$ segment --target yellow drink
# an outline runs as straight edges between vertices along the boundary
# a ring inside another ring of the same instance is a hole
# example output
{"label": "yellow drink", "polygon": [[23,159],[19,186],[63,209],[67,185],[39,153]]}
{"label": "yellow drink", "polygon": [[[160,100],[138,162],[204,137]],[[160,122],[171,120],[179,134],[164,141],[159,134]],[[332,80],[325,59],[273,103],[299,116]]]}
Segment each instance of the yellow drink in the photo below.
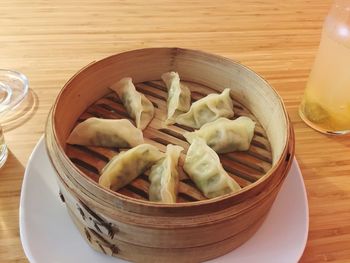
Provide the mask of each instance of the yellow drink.
{"label": "yellow drink", "polygon": [[[319,50],[313,66],[299,111],[300,115],[305,122],[313,128],[321,132],[337,134],[342,134],[350,132],[350,46],[340,40],[341,38],[336,40],[334,36],[325,30],[324,30],[320,44]],[[347,28],[337,28],[342,31],[337,32],[347,37],[350,32]]]}

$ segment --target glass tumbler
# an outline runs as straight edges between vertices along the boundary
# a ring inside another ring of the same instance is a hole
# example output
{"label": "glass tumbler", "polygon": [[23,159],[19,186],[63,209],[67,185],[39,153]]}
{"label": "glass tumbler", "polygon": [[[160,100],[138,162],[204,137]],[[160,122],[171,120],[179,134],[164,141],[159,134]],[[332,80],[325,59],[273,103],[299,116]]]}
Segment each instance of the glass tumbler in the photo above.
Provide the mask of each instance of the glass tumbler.
{"label": "glass tumbler", "polygon": [[333,5],[324,23],[320,44],[307,84],[305,91],[299,110],[299,114],[306,124],[318,131],[329,134],[345,134],[350,132],[350,0],[336,0]]}
{"label": "glass tumbler", "polygon": [[[23,101],[26,96],[28,92],[29,85],[27,77],[21,73],[16,71],[5,69],[0,69],[0,123],[4,121],[4,117],[8,114],[10,110],[12,111]],[[8,155],[8,151],[7,146],[4,139],[4,133],[1,124],[0,125],[0,167],[2,167],[6,161]]]}
{"label": "glass tumbler", "polygon": [[7,146],[5,142],[2,126],[0,124],[0,169],[5,163],[8,155],[8,151]]}

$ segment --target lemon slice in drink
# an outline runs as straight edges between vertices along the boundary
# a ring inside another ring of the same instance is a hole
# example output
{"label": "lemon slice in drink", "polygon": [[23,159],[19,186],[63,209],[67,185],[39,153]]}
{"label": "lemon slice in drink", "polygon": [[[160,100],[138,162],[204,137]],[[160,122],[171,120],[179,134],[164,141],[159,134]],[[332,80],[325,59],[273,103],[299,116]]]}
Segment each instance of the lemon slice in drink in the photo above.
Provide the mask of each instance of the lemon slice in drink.
{"label": "lemon slice in drink", "polygon": [[319,103],[305,100],[302,105],[303,111],[306,117],[311,121],[315,123],[319,123],[326,122],[329,118],[330,117],[328,111],[323,108]]}

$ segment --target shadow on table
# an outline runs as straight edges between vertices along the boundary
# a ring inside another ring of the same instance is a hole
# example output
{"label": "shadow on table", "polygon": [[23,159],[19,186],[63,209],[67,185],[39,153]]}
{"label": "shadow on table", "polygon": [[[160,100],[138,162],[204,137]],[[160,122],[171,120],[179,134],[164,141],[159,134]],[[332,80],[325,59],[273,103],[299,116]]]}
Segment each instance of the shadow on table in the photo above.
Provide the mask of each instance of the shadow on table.
{"label": "shadow on table", "polygon": [[29,89],[26,98],[17,106],[13,109],[11,109],[5,112],[0,115],[0,121],[4,131],[9,131],[14,129],[20,126],[29,120],[30,120],[33,115],[34,115],[38,108],[39,102],[37,94],[31,89]]}
{"label": "shadow on table", "polygon": [[25,168],[23,165],[16,157],[10,149],[8,149],[8,156],[6,161],[4,165],[0,169],[0,183],[3,187],[7,189],[11,189],[16,192],[20,190],[22,182],[24,172]]}

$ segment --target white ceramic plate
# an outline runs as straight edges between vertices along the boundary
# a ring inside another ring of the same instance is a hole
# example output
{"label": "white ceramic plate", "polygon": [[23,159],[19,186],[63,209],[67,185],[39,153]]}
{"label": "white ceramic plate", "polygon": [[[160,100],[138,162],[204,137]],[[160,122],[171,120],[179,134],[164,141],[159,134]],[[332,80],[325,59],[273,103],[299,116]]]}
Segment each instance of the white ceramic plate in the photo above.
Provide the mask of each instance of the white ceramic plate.
{"label": "white ceramic plate", "polygon": [[[30,158],[25,172],[20,201],[20,234],[23,247],[26,255],[31,262],[46,263],[54,263],[58,262],[71,263],[81,262],[90,263],[121,263],[126,261],[110,257],[99,253],[90,248],[71,221],[64,205],[60,200],[52,166],[48,159],[43,138],[40,139]],[[243,262],[294,263],[298,261],[302,254],[306,244],[308,229],[308,209],[307,198],[301,172],[295,159],[290,171],[264,223],[253,237],[240,247],[225,255],[209,262]]]}

